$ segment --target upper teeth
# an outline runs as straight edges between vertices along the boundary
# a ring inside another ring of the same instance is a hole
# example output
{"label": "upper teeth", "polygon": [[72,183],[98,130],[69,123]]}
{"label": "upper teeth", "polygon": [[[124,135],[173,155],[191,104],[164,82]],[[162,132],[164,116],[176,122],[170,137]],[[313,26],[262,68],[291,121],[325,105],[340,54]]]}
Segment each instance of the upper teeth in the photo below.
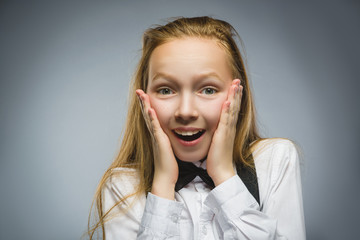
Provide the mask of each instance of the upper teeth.
{"label": "upper teeth", "polygon": [[176,133],[183,136],[189,136],[194,135],[200,132],[200,130],[192,131],[187,131],[175,130]]}

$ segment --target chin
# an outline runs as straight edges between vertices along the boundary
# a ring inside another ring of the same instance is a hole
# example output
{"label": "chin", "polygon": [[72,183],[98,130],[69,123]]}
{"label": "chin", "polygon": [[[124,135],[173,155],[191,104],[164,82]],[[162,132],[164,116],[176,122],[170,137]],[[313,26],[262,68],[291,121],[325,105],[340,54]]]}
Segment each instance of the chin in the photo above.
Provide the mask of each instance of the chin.
{"label": "chin", "polygon": [[185,162],[195,162],[199,161],[203,159],[207,156],[207,152],[205,153],[200,153],[180,152],[176,152],[176,151],[174,152],[177,158]]}

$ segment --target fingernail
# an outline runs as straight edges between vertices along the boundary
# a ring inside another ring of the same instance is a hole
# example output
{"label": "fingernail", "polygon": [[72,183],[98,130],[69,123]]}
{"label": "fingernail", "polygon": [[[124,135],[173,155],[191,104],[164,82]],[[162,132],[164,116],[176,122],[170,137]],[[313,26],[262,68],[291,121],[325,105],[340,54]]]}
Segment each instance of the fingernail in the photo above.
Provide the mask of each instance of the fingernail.
{"label": "fingernail", "polygon": [[239,92],[239,88],[240,90],[239,86],[236,86],[235,88],[235,92]]}

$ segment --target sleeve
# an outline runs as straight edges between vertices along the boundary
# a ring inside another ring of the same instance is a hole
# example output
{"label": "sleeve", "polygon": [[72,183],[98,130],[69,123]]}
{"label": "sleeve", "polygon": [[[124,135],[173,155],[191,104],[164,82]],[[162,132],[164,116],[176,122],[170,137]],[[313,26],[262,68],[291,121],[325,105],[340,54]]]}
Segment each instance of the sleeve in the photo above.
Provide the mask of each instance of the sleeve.
{"label": "sleeve", "polygon": [[300,171],[299,161],[296,149],[293,144],[273,145],[272,158],[271,177],[270,189],[268,189],[269,196],[261,211],[259,205],[238,176],[236,175],[218,186],[209,193],[205,203],[215,214],[217,220],[223,232],[223,239],[280,239],[301,240],[305,239],[305,228],[303,212]]}
{"label": "sleeve", "polygon": [[[161,198],[150,193],[149,192],[147,198],[143,195],[139,197],[132,194],[138,181],[137,176],[131,173],[127,174],[123,172],[116,177],[112,177],[107,183],[103,189],[104,211],[111,210],[104,224],[105,235],[107,240],[129,239],[152,240],[168,239],[173,240],[180,238],[180,233],[179,222],[181,214],[184,208],[184,204],[182,203]],[[120,204],[116,204],[121,200],[123,200]]]}
{"label": "sleeve", "polygon": [[112,171],[112,175],[106,183],[103,189],[103,211],[105,214],[108,210],[109,214],[105,217],[104,226],[105,235],[107,240],[130,239],[136,239],[144,209],[145,201],[145,195],[135,195],[134,190],[138,183],[138,178],[136,171],[123,168]]}
{"label": "sleeve", "polygon": [[148,239],[158,240],[163,239],[176,240],[180,239],[180,231],[179,222],[181,215],[181,213],[184,208],[183,203],[178,202],[165,199],[149,193],[146,202],[145,208],[140,227],[137,239],[142,240],[150,240]]}

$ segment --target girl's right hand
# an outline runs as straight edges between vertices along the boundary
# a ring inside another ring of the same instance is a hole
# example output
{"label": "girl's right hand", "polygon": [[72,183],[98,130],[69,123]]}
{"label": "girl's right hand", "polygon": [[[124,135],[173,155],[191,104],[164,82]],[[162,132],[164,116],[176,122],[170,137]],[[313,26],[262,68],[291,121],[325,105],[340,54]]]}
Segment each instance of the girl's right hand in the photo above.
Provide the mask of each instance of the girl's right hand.
{"label": "girl's right hand", "polygon": [[159,123],[155,110],[151,107],[150,100],[149,96],[141,89],[137,89],[136,93],[140,101],[141,108],[143,116],[152,139],[153,150],[154,154],[154,176],[153,180],[151,193],[157,196],[173,200],[175,192],[175,185],[178,178],[178,165],[175,158],[168,136],[164,132]]}

